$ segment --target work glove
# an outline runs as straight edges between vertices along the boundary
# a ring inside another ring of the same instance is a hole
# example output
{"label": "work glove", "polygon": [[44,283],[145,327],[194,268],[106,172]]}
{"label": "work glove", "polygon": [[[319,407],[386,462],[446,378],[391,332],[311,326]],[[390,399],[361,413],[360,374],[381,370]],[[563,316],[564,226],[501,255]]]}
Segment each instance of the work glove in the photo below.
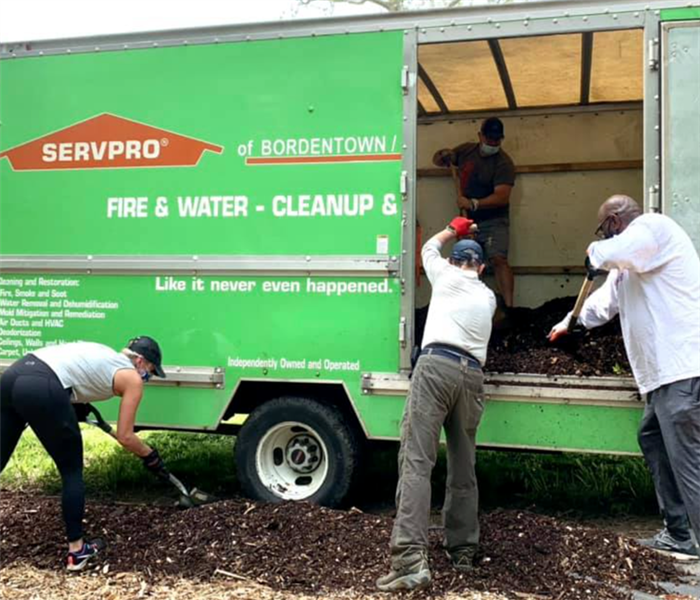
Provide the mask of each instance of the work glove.
{"label": "work glove", "polygon": [[447,227],[454,232],[458,238],[465,237],[469,234],[474,224],[474,221],[464,217],[455,217]]}
{"label": "work glove", "polygon": [[91,411],[91,407],[90,404],[84,403],[73,403],[72,405],[78,422],[86,422],[87,418]]}
{"label": "work glove", "polygon": [[564,319],[552,327],[550,332],[547,337],[550,342],[554,342],[558,339],[561,338],[569,333],[568,328],[573,313],[569,312]]}
{"label": "work glove", "polygon": [[156,449],[154,449],[145,457],[141,457],[145,468],[161,479],[167,479],[169,475],[169,472],[158,452]]}
{"label": "work glove", "polygon": [[587,272],[587,276],[589,280],[595,279],[595,277],[606,274],[607,272],[603,270],[599,269],[595,269],[592,265],[589,256],[586,256],[585,263],[585,267]]}

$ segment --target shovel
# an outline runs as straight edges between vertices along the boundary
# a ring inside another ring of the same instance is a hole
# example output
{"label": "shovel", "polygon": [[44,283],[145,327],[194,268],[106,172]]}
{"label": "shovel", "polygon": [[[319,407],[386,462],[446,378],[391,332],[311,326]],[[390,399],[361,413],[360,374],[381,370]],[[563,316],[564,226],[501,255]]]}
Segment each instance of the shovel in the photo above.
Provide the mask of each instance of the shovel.
{"label": "shovel", "polygon": [[572,333],[576,326],[585,301],[590,293],[596,276],[607,274],[604,270],[595,269],[590,265],[590,261],[588,257],[586,257],[586,267],[587,273],[576,300],[568,326],[568,333]]}
{"label": "shovel", "polygon": [[590,292],[594,282],[593,278],[587,275],[582,285],[575,303],[568,326],[568,333],[572,333],[578,323],[578,319],[583,307],[584,303]]}
{"label": "shovel", "polygon": [[[169,471],[167,471],[167,475],[163,477],[176,488],[180,495],[178,501],[178,507],[183,509],[190,508],[213,502],[217,500],[217,498],[196,488],[192,488],[189,492],[184,484]],[[99,412],[94,406],[90,405],[89,412],[93,415],[86,419],[86,423],[97,427],[115,439],[116,435],[110,424],[105,421]]]}
{"label": "shovel", "polygon": [[450,168],[453,182],[455,188],[457,205],[460,212],[460,216],[466,217],[468,213],[467,209],[461,208],[459,205],[459,199],[462,195],[461,187],[457,170],[456,166],[454,164],[450,164]]}

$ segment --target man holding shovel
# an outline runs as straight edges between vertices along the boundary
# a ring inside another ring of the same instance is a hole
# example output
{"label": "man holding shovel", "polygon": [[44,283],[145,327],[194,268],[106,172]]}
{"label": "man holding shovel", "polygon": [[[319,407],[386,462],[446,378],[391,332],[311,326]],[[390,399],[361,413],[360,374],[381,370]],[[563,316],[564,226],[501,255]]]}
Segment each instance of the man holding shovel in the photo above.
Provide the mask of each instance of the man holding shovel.
{"label": "man holding shovel", "polygon": [[[655,537],[640,542],[655,549],[698,557],[698,548],[691,538],[690,528],[700,542],[700,259],[688,234],[669,217],[658,214],[643,214],[637,203],[628,196],[614,195],[602,205],[598,214],[599,225],[596,233],[604,239],[588,247],[588,268],[610,271],[605,283],[584,302],[578,321],[586,328],[602,325],[619,313],[625,346],[635,379],[641,393],[646,395],[646,405],[638,436],[639,443],[652,475],[665,526]],[[553,341],[570,331],[571,313],[551,330],[548,338]]]}
{"label": "man holding shovel", "polygon": [[509,231],[509,207],[510,195],[515,182],[515,166],[509,155],[502,150],[501,145],[504,135],[503,122],[495,116],[484,120],[478,133],[479,143],[468,142],[452,149],[441,149],[433,156],[433,163],[438,166],[451,168],[455,179],[458,206],[478,225],[477,240],[482,246],[487,260],[493,268],[496,281],[506,309],[513,308],[514,280],[513,273],[508,261]]}
{"label": "man holding shovel", "polygon": [[81,432],[78,423],[78,414],[85,416],[88,403],[117,396],[121,397],[116,437],[122,446],[141,458],[146,468],[160,476],[167,471],[157,451],[142,442],[134,432],[135,415],[143,394],[144,383],[153,375],[166,377],[161,365],[162,357],[158,343],[150,337],[141,336],[131,340],[121,353],[99,343],[79,342],[45,347],[28,354],[11,365],[0,378],[0,473],[7,464],[26,426],[30,426],[55,463],[62,479],[62,511],[68,538],[67,570],[81,571],[90,559],[106,546],[100,539],[88,540],[83,539],[82,521],[84,512],[83,453]]}
{"label": "man holding shovel", "polygon": [[479,279],[484,267],[483,251],[478,243],[468,239],[455,242],[448,261],[440,255],[444,243],[469,234],[473,223],[466,218],[456,217],[445,230],[432,237],[422,248],[423,263],[432,287],[432,298],[427,319],[421,352],[412,377],[401,426],[401,443],[399,455],[399,480],[396,493],[397,511],[391,538],[391,572],[377,580],[377,587],[382,591],[396,592],[424,588],[431,582],[427,555],[431,489],[430,477],[437,458],[441,429],[446,431],[448,459],[447,487],[444,508],[445,545],[455,569],[470,570],[479,539],[477,483],[475,473],[475,437],[483,409],[483,371],[496,303],[494,295]]}

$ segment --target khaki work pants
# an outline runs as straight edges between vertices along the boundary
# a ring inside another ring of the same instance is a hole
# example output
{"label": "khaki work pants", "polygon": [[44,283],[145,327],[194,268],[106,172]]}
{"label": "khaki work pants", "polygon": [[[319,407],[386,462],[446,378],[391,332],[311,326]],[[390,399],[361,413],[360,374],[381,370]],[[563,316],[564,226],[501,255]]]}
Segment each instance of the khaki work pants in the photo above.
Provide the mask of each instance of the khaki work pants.
{"label": "khaki work pants", "polygon": [[483,374],[481,370],[471,367],[466,359],[459,361],[436,355],[421,355],[413,374],[401,426],[401,443],[399,455],[399,479],[396,495],[397,512],[391,538],[392,567],[397,570],[420,554],[427,552],[431,494],[430,476],[437,459],[441,429],[444,425],[447,441],[447,471],[446,494],[443,512],[446,548],[451,552],[464,548],[477,547],[479,539],[478,508],[478,491],[475,470],[475,435],[483,410]]}

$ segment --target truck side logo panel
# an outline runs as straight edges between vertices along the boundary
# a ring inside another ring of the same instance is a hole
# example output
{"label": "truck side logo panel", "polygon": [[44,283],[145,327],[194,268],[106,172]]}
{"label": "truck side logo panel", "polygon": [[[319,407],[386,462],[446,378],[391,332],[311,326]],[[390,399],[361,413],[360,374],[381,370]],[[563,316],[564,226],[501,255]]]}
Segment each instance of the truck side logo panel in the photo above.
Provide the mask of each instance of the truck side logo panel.
{"label": "truck side logo panel", "polygon": [[97,116],[7,150],[0,152],[0,159],[7,157],[14,171],[29,171],[161,167],[181,167],[196,166],[205,150],[221,154],[224,148],[219,146],[107,113]]}

